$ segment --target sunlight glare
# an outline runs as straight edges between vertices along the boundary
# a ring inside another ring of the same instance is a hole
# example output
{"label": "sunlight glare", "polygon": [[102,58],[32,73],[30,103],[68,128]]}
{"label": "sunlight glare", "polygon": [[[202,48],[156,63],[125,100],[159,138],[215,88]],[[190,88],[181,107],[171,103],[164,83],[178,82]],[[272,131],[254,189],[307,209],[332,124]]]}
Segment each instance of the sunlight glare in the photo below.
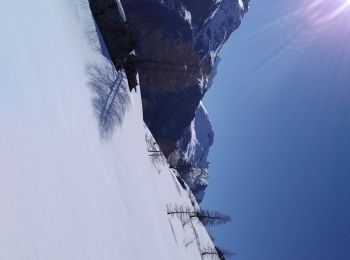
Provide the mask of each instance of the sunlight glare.
{"label": "sunlight glare", "polygon": [[335,18],[346,10],[350,5],[350,0],[346,0],[346,1],[330,14],[328,19],[331,20]]}
{"label": "sunlight glare", "polygon": [[315,0],[308,5],[306,10],[307,14],[311,20],[313,20],[314,25],[318,25],[319,26],[328,24],[342,15],[347,11],[350,11],[350,0],[345,0],[341,1],[337,0],[330,2],[326,0]]}

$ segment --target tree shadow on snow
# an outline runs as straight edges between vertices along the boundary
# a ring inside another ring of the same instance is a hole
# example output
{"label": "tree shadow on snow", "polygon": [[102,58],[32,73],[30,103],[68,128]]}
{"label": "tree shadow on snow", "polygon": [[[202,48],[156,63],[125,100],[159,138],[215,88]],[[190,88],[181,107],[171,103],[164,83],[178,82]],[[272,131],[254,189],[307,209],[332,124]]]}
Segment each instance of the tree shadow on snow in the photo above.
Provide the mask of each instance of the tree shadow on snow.
{"label": "tree shadow on snow", "polygon": [[89,77],[88,85],[94,93],[94,96],[92,102],[98,121],[100,133],[102,138],[110,137],[115,127],[121,125],[130,102],[129,93],[127,85],[125,73],[122,71],[117,71],[111,62],[104,62],[101,64],[91,64],[87,65],[87,73]]}

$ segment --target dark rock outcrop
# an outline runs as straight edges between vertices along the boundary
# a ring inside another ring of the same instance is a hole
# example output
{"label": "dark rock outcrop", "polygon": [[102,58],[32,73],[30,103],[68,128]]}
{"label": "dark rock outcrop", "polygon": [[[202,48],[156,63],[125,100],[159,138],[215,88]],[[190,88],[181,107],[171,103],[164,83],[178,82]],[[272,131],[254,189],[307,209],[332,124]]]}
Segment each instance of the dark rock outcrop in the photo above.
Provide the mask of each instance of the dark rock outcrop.
{"label": "dark rock outcrop", "polygon": [[100,31],[109,53],[112,62],[117,70],[124,68],[128,81],[130,90],[135,89],[136,91],[137,80],[136,76],[137,72],[135,55],[131,53],[136,47],[136,43],[126,22],[120,14],[117,2],[114,0],[89,0],[89,4],[96,23]]}

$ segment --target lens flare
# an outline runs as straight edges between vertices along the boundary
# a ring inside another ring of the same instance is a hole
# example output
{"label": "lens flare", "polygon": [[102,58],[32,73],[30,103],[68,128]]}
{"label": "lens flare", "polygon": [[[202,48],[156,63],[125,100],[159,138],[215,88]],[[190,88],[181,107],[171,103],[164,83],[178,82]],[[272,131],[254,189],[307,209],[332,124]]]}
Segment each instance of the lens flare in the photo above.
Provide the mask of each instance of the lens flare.
{"label": "lens flare", "polygon": [[309,16],[312,20],[313,23],[318,26],[330,23],[340,17],[347,12],[350,17],[349,7],[350,9],[350,0],[342,1],[336,0],[332,1],[324,0],[316,0],[312,2],[311,2],[306,9],[306,10],[305,14]]}
{"label": "lens flare", "polygon": [[[322,49],[324,56],[328,55],[333,56],[332,60],[338,60],[340,65],[343,59],[342,53],[349,51],[350,35],[350,0],[288,0],[284,1],[276,1],[272,4],[266,5],[264,11],[267,15],[262,22],[260,26],[252,30],[246,38],[247,42],[267,42],[273,39],[275,44],[271,47],[262,45],[252,44],[248,52],[253,53],[254,61],[248,54],[249,60],[247,63],[251,63],[252,67],[246,68],[233,76],[238,78],[247,71],[254,73],[267,67],[274,62],[281,61],[285,64],[291,64],[296,63],[305,56],[307,52],[314,51],[314,49]],[[331,63],[324,66],[331,66]]]}

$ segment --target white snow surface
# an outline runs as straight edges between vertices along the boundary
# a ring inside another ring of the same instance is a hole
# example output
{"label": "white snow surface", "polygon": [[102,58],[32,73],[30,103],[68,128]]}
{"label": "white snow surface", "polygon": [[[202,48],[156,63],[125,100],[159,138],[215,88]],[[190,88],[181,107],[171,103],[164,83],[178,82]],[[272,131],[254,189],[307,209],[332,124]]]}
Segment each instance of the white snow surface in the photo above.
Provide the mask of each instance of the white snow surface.
{"label": "white snow surface", "polygon": [[206,230],[199,222],[194,225],[199,239],[195,240],[195,235],[190,225],[183,226],[178,218],[170,218],[165,211],[168,204],[191,205],[189,192],[181,187],[175,177],[176,172],[170,171],[164,159],[155,166],[150,160],[145,141],[145,135],[150,135],[142,120],[142,109],[139,91],[130,93],[130,105],[121,126],[117,127],[112,137],[101,139],[91,103],[92,93],[86,84],[89,80],[86,70],[87,64],[106,62],[101,54],[92,17],[86,0],[32,1],[3,0],[0,12],[0,24],[2,28],[2,39],[0,43],[0,235],[0,260],[94,260],[125,259],[174,260],[201,259],[198,247],[212,245]]}

